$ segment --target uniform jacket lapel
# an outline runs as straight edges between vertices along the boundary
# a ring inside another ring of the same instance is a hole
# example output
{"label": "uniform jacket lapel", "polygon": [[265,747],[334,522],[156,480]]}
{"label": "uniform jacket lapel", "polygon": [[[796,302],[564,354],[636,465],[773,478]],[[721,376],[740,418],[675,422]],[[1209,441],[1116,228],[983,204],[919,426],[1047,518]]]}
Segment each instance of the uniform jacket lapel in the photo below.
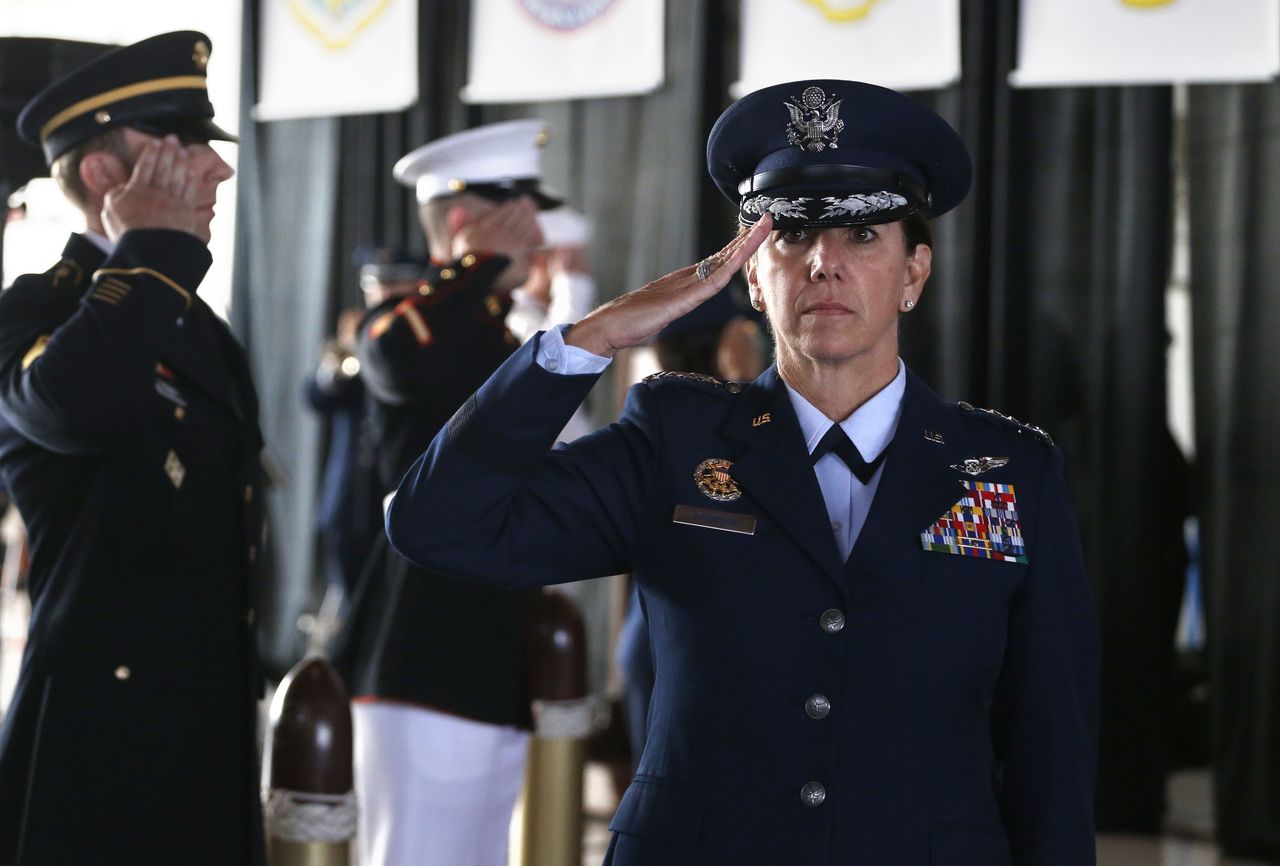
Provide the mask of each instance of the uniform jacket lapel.
{"label": "uniform jacket lapel", "polygon": [[798,545],[843,592],[847,591],[837,549],[822,496],[794,410],[775,367],[771,367],[756,380],[745,387],[721,431],[726,438],[741,443],[746,449],[734,460],[731,473],[742,489],[761,505]]}
{"label": "uniform jacket lapel", "polygon": [[198,297],[184,316],[184,326],[173,333],[163,354],[164,360],[209,397],[228,409],[238,420],[243,421],[245,416],[232,379],[224,332],[226,327]]}
{"label": "uniform jacket lapel", "polygon": [[866,521],[857,539],[847,564],[847,572],[851,578],[863,577],[894,553],[921,546],[920,534],[959,499],[962,493],[961,475],[950,466],[969,456],[967,436],[958,416],[909,370],[901,417],[894,437],[890,444],[882,475]]}

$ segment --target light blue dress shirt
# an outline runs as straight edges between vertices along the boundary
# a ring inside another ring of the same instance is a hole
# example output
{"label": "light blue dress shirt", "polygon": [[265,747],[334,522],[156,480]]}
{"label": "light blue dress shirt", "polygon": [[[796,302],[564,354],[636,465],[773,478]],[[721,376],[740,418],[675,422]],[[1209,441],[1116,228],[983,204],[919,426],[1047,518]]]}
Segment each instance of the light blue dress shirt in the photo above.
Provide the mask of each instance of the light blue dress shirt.
{"label": "light blue dress shirt", "polygon": [[[847,560],[865,521],[883,471],[883,462],[868,484],[863,484],[835,453],[827,453],[813,466],[826,506],[832,530],[842,561]],[[905,366],[899,358],[897,374],[893,380],[848,417],[839,423],[866,461],[874,461],[892,441],[899,422],[905,388]],[[611,360],[564,343],[563,334],[571,325],[565,324],[549,330],[542,337],[536,358],[539,365],[551,372],[567,375],[599,373],[607,367]],[[787,391],[810,454],[834,422],[787,384]]]}

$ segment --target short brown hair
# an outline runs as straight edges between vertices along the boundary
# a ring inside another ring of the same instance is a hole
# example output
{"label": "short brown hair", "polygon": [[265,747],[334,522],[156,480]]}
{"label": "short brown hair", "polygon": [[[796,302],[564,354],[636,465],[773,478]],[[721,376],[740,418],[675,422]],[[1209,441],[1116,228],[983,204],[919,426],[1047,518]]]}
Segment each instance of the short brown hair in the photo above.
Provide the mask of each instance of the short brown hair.
{"label": "short brown hair", "polygon": [[98,151],[105,151],[128,163],[129,155],[126,149],[124,127],[117,127],[86,139],[78,143],[56,158],[51,167],[51,175],[57,182],[65,195],[76,205],[82,207],[89,203],[89,192],[80,176],[80,166],[83,159],[91,153]]}

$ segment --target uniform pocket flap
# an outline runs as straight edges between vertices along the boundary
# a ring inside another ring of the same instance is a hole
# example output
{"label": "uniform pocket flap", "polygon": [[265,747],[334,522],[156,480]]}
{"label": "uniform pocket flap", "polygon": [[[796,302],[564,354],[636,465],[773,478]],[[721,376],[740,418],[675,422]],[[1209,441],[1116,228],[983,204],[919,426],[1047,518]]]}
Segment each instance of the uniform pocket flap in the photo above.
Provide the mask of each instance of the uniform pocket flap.
{"label": "uniform pocket flap", "polygon": [[952,825],[936,827],[930,832],[930,866],[1011,866],[1011,855],[1003,826],[999,824],[980,825]]}
{"label": "uniform pocket flap", "polygon": [[610,824],[609,830],[657,840],[681,847],[693,847],[697,843],[706,803],[706,795],[697,789],[651,777],[636,777],[628,788]]}

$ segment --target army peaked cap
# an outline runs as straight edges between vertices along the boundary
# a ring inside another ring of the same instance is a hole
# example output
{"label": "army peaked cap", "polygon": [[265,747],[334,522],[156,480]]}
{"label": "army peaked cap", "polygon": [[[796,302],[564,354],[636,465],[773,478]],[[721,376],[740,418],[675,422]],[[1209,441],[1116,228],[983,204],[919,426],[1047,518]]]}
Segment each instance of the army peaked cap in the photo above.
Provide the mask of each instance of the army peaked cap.
{"label": "army peaked cap", "polygon": [[214,110],[208,96],[206,70],[212,47],[207,35],[193,31],[180,31],[159,35],[110,51],[45,88],[28,102],[18,117],[18,131],[26,141],[41,147],[49,164],[67,150],[96,134],[125,125],[152,135],[177,134],[186,141],[237,140],[213,122]]}
{"label": "army peaked cap", "polygon": [[708,170],[719,191],[738,206],[740,223],[751,226],[768,212],[778,228],[838,226],[892,222],[916,212],[933,218],[957,206],[967,193],[971,180],[971,161],[963,141],[947,122],[922,104],[896,91],[865,83],[830,78],[785,83],[757,90],[738,100],[719,117],[709,136],[707,147]]}

